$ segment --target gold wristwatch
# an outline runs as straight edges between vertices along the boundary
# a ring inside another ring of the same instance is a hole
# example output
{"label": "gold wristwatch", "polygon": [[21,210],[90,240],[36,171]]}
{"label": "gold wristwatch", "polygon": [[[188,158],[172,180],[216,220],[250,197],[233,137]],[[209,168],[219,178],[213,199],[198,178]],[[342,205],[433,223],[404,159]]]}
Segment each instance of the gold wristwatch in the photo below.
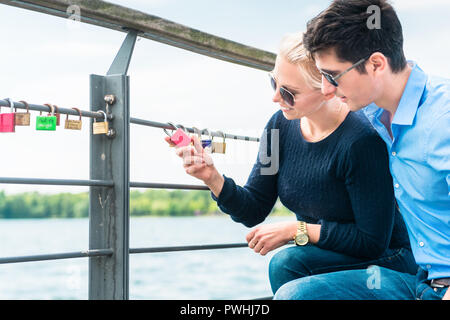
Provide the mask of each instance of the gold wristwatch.
{"label": "gold wristwatch", "polygon": [[297,231],[295,236],[294,237],[294,241],[297,246],[302,246],[306,245],[309,241],[309,237],[307,232],[306,223],[307,222],[302,221],[298,221],[297,227]]}

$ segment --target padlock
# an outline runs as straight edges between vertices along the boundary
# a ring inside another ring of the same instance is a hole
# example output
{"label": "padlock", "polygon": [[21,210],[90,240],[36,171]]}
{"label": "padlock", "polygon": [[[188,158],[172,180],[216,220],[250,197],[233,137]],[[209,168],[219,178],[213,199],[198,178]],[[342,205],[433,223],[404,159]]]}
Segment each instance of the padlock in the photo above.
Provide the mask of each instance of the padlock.
{"label": "padlock", "polygon": [[[170,137],[170,141],[174,144],[170,146],[173,147],[181,147],[186,146],[191,144],[191,138],[186,132],[184,126],[180,125],[174,125],[171,121],[167,123],[172,126],[174,129],[173,129],[172,130],[172,134],[169,134],[166,129],[167,128],[163,128],[164,132]],[[173,132],[176,128],[177,129],[174,134]]]}
{"label": "padlock", "polygon": [[106,113],[104,111],[100,110],[99,109],[98,113],[103,113],[104,117],[104,121],[102,122],[97,122],[97,120],[98,119],[94,118],[93,129],[93,134],[97,135],[98,134],[107,134],[109,130],[109,126]]}
{"label": "padlock", "polygon": [[177,147],[181,147],[186,146],[191,144],[191,137],[186,133],[185,128],[181,125],[177,125],[178,128],[174,134],[172,135],[170,140],[174,143],[175,143]]}
{"label": "padlock", "polygon": [[15,132],[15,124],[14,107],[14,103],[8,98],[4,99],[9,102],[11,111],[10,113],[4,113],[0,114],[1,119],[0,122],[0,132],[8,133]]}
{"label": "padlock", "polygon": [[18,126],[30,126],[30,119],[31,115],[29,111],[29,106],[27,102],[25,101],[20,101],[18,102],[23,103],[26,107],[27,108],[27,112],[25,113],[21,112],[17,112],[17,107],[15,110],[15,125]]}
{"label": "padlock", "polygon": [[202,147],[206,153],[212,153],[212,137],[208,129],[204,129],[203,131],[206,131],[209,136],[209,139],[202,139],[201,141]]}
{"label": "padlock", "polygon": [[220,153],[225,154],[226,146],[225,140],[225,136],[223,132],[219,131],[216,132],[220,133],[223,137],[223,142],[212,142],[212,153]]}
{"label": "padlock", "polygon": [[75,108],[71,108],[75,110],[79,113],[79,119],[77,120],[71,120],[67,117],[69,117],[69,114],[67,114],[65,124],[65,129],[76,130],[81,130],[82,128],[82,114],[80,110],[81,109]]}
{"label": "padlock", "polygon": [[54,109],[51,105],[47,104],[44,105],[48,106],[51,110],[51,115],[46,116],[42,116],[42,111],[41,111],[39,116],[37,116],[36,121],[36,130],[45,131],[55,131],[56,129],[57,118],[54,115]]}
{"label": "padlock", "polygon": [[[56,126],[60,126],[60,115],[59,111],[58,106],[54,105],[52,105],[54,109],[54,114],[52,111],[52,116],[55,116],[56,118]],[[50,105],[48,104],[43,104],[48,106]],[[49,113],[48,115],[50,115]]]}

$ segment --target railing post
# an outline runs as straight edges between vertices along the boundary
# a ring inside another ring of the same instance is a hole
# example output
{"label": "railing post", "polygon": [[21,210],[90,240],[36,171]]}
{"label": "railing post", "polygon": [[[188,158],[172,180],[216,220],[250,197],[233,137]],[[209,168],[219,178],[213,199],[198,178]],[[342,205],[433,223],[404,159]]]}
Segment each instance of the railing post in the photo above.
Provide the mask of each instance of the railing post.
{"label": "railing post", "polygon": [[[101,187],[90,187],[89,241],[89,249],[106,248],[112,248],[113,254],[108,257],[90,257],[89,262],[89,299],[129,299],[129,189],[130,185],[129,172],[129,125],[130,121],[129,108],[129,78],[126,74],[136,38],[136,32],[131,31],[127,36],[118,54],[106,76],[90,75],[90,105],[92,111],[106,111],[105,95],[115,95],[115,103],[108,108],[114,117],[109,127],[113,127],[116,133],[114,137],[108,137],[103,134],[93,136],[92,121],[90,132],[90,179],[111,180],[115,183],[113,188]],[[119,74],[112,74],[112,70],[120,72]]]}

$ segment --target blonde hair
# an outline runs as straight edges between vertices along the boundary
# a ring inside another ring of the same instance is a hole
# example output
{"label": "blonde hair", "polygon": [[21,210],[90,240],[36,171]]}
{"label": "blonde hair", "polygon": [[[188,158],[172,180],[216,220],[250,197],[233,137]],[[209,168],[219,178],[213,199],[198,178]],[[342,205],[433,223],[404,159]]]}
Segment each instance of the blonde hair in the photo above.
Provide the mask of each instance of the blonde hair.
{"label": "blonde hair", "polygon": [[314,62],[308,54],[307,50],[303,46],[303,32],[299,32],[285,35],[282,40],[280,44],[279,51],[279,55],[280,55],[288,60],[291,63],[295,64],[299,66],[299,70],[306,82],[309,86],[315,89],[320,89],[321,85],[322,77]]}

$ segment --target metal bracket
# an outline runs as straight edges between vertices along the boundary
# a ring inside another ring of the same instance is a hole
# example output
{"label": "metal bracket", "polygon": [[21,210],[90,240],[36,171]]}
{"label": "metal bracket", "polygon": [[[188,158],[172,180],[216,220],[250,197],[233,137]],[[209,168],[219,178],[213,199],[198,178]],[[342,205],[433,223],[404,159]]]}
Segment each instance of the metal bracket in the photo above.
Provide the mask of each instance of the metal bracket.
{"label": "metal bracket", "polygon": [[127,35],[121,47],[107,73],[107,75],[120,74],[126,75],[127,73],[133,52],[137,37],[138,31],[130,30]]}

